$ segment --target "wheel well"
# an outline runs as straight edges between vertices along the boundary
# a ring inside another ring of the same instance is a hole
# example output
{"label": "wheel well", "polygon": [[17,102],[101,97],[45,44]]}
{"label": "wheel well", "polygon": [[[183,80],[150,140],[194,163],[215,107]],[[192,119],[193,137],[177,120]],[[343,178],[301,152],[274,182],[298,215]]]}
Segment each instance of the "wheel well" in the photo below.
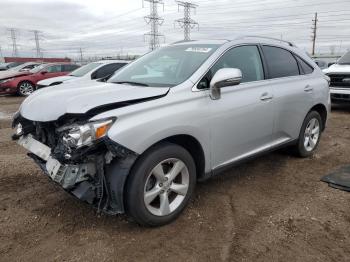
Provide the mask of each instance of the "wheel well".
{"label": "wheel well", "polygon": [[35,87],[35,85],[32,81],[28,80],[23,80],[19,82],[17,87],[19,88],[20,85],[24,82],[29,82],[31,84]]}
{"label": "wheel well", "polygon": [[200,143],[193,136],[187,135],[175,135],[162,140],[157,143],[157,144],[163,142],[168,142],[176,144],[186,149],[191,155],[195,162],[196,167],[197,179],[203,177],[205,170],[205,157],[203,149]]}
{"label": "wheel well", "polygon": [[315,106],[311,108],[310,112],[312,111],[316,111],[320,114],[322,121],[322,132],[325,128],[325,126],[327,118],[327,111],[326,107],[322,104],[319,104],[315,105]]}

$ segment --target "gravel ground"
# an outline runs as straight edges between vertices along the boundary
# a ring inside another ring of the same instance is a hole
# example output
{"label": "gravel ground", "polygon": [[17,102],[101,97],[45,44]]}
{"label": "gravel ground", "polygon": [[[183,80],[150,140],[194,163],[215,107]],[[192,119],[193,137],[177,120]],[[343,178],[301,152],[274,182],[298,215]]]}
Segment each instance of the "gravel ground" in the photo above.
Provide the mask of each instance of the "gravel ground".
{"label": "gravel ground", "polygon": [[334,110],[317,152],[313,158],[307,159],[294,158],[283,151],[269,154],[251,161],[198,185],[196,192],[189,206],[178,220],[167,226],[152,229],[139,227],[122,216],[115,217],[97,214],[88,206],[70,196],[48,179],[43,174],[25,154],[24,150],[11,141],[10,116],[17,110],[22,99],[14,97],[0,97],[0,261],[97,261],[180,261],[350,261],[350,194],[331,188],[319,181],[320,177],[350,162],[350,107],[339,107]]}

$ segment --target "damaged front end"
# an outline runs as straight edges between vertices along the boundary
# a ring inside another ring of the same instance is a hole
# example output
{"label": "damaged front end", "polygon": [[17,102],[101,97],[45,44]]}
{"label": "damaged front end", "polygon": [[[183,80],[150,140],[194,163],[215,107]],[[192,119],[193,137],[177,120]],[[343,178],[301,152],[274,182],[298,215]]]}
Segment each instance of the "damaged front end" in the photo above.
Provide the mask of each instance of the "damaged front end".
{"label": "damaged front end", "polygon": [[38,122],[25,119],[20,114],[16,114],[13,123],[13,128],[17,129],[12,138],[29,151],[28,156],[30,156],[52,180],[59,184],[67,191],[76,197],[92,205],[99,210],[111,214],[124,213],[123,192],[126,178],[131,168],[137,157],[137,154],[109,139],[107,135],[108,130],[116,120],[116,118],[109,118],[91,122],[78,117],[74,117],[48,122]]}

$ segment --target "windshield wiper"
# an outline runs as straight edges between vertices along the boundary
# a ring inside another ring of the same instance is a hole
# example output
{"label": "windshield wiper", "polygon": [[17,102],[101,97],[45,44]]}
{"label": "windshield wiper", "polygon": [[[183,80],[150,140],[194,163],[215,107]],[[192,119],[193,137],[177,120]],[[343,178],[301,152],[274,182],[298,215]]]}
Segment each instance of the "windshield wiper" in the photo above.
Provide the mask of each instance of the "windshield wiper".
{"label": "windshield wiper", "polygon": [[149,85],[142,83],[130,81],[116,81],[118,82],[113,82],[111,83],[120,84],[127,84],[141,86],[147,86],[145,87],[149,86]]}

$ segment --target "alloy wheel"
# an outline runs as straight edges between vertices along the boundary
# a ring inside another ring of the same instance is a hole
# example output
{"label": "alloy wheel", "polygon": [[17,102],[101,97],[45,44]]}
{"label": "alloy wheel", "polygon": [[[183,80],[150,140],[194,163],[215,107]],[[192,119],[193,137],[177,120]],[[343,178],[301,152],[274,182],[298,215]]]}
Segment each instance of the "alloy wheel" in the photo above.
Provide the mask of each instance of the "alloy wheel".
{"label": "alloy wheel", "polygon": [[316,147],[320,134],[320,124],[317,118],[312,118],[308,123],[305,130],[304,135],[304,146],[306,150],[306,151],[310,152],[311,151]]}
{"label": "alloy wheel", "polygon": [[27,82],[23,82],[22,84],[21,82],[19,89],[20,89],[20,93],[25,96],[27,96],[34,92],[34,87],[31,83]]}
{"label": "alloy wheel", "polygon": [[175,158],[167,159],[157,164],[150,173],[147,178],[144,190],[144,202],[148,211],[154,215],[159,216],[165,216],[170,214],[178,208],[184,200],[188,191],[189,185],[189,172],[187,167],[183,161]]}

